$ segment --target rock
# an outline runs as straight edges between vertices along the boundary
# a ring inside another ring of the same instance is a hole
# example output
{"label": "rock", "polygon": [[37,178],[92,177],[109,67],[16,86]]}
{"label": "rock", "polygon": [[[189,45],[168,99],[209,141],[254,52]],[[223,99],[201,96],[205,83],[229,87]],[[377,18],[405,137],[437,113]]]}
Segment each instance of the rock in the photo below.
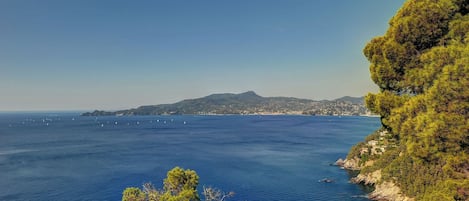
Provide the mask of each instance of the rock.
{"label": "rock", "polygon": [[383,182],[383,183],[375,185],[375,190],[371,193],[368,196],[369,199],[383,201],[414,201],[414,199],[412,198],[407,197],[401,193],[401,189],[392,182]]}
{"label": "rock", "polygon": [[345,169],[352,170],[360,170],[361,168],[359,164],[359,159],[357,158],[353,158],[351,159],[346,159],[344,162],[343,166]]}
{"label": "rock", "polygon": [[326,183],[330,183],[334,182],[334,180],[327,178],[325,178],[318,181],[319,182]]}
{"label": "rock", "polygon": [[354,183],[361,183],[367,185],[373,185],[377,183],[381,178],[381,170],[378,170],[371,173],[365,174],[360,174],[350,180]]}
{"label": "rock", "polygon": [[[406,197],[402,192],[400,188],[391,181],[382,181],[381,170],[379,170],[369,173],[360,173],[355,177],[351,179],[351,182],[356,183],[367,185],[371,185],[375,187],[374,191],[368,195],[368,198],[372,200],[387,201],[414,201],[414,198]],[[359,148],[360,152],[359,157],[348,158],[344,160],[341,159],[337,160],[335,164],[349,170],[360,170],[365,167],[369,167],[373,166],[375,161],[373,160],[359,161],[365,153],[368,156],[381,155],[385,152],[388,146],[398,146],[395,144],[393,144],[386,140],[389,133],[386,131],[381,131],[379,134],[379,140],[370,140],[365,143],[361,144]],[[401,152],[398,156],[402,156]]]}
{"label": "rock", "polygon": [[361,166],[359,164],[359,159],[357,158],[349,159],[345,159],[339,158],[333,165],[339,166],[345,168],[343,169],[354,170],[360,170],[361,168]]}
{"label": "rock", "polygon": [[342,167],[344,166],[345,162],[342,158],[339,158],[334,164],[334,165]]}
{"label": "rock", "polygon": [[385,201],[414,201],[414,199],[407,197],[401,193],[400,188],[392,182],[386,181],[380,183],[381,177],[381,170],[378,170],[371,173],[365,174],[360,174],[350,180],[355,183],[360,183],[366,185],[374,185],[375,189],[373,192],[368,195],[368,198],[372,200]]}

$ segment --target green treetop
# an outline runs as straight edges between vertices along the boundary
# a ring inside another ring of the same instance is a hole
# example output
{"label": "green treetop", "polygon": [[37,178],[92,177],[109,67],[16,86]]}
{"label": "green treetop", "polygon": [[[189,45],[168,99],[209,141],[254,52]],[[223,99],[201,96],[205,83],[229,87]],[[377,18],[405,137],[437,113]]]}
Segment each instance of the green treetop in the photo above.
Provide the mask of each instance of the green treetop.
{"label": "green treetop", "polygon": [[196,190],[198,183],[199,178],[195,171],[189,169],[185,170],[179,167],[175,167],[167,173],[167,177],[164,181],[164,190],[158,190],[154,188],[152,184],[148,183],[144,184],[144,188],[143,191],[138,188],[132,187],[126,188],[123,193],[122,201],[199,201],[200,199],[197,190]]}
{"label": "green treetop", "polygon": [[384,173],[389,175],[403,190],[408,195],[423,200],[448,200],[469,199],[469,14],[469,0],[408,0],[390,21],[390,26],[385,35],[374,38],[364,47],[364,54],[370,62],[371,79],[380,87],[380,92],[376,94],[367,94],[366,103],[370,110],[381,115],[383,126],[395,136],[401,146],[399,157],[389,161]]}
{"label": "green treetop", "polygon": [[[200,199],[197,191],[197,187],[199,182],[199,177],[195,171],[187,169],[186,170],[179,167],[175,167],[167,173],[167,177],[163,180],[163,189],[157,189],[150,183],[143,184],[143,190],[133,187],[126,188],[123,193],[122,201],[199,201]],[[230,192],[226,193],[216,188],[202,186],[205,201],[225,201],[229,198],[234,196],[234,192]]]}

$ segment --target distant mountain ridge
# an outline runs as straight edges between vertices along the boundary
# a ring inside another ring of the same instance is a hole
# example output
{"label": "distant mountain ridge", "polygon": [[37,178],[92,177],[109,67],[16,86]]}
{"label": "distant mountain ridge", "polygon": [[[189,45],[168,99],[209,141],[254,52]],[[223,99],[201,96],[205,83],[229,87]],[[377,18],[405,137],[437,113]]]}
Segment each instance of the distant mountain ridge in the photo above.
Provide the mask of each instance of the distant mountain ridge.
{"label": "distant mountain ridge", "polygon": [[334,100],[337,101],[350,102],[354,104],[364,104],[364,97],[355,97],[346,96],[342,97]]}
{"label": "distant mountain ridge", "polygon": [[192,99],[188,99],[171,104],[166,104],[142,106],[133,109],[121,110],[113,112],[97,110],[93,112],[82,113],[83,116],[129,115],[182,115],[186,114],[205,115],[228,114],[242,114],[246,115],[253,114],[294,114],[317,115],[365,115],[370,114],[363,104],[363,97],[358,98],[350,97],[345,97],[330,101],[317,101],[313,100],[288,97],[262,97],[252,91],[248,91],[240,94],[225,93],[221,94],[214,94],[200,98]]}

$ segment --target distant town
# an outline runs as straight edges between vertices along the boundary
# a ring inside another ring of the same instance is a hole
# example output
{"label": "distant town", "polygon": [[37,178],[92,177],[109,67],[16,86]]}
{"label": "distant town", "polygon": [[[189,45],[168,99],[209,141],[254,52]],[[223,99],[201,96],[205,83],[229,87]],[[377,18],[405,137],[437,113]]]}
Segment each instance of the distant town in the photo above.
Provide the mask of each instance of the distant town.
{"label": "distant town", "polygon": [[371,112],[364,106],[364,97],[348,97],[348,96],[333,100],[322,100],[320,101],[287,97],[262,97],[251,91],[240,94],[215,94],[200,98],[184,100],[173,104],[166,104],[143,106],[133,109],[114,111],[104,111],[96,110],[93,112],[82,113],[83,116],[107,116],[114,115],[118,116],[131,115],[231,115],[303,115],[344,116],[372,116]]}

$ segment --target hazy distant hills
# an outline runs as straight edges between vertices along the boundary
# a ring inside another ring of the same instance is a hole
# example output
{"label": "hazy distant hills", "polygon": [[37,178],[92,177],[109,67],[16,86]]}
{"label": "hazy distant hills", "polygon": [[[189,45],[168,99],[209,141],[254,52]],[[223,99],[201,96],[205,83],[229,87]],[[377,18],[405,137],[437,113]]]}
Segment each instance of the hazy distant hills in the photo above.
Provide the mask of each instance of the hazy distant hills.
{"label": "hazy distant hills", "polygon": [[186,114],[205,115],[230,114],[242,114],[246,115],[253,114],[294,114],[317,115],[369,115],[368,111],[364,106],[362,97],[357,98],[348,96],[330,101],[326,100],[320,101],[287,97],[263,97],[258,95],[252,91],[239,94],[224,93],[226,94],[214,94],[201,98],[184,100],[173,104],[166,104],[143,106],[137,108],[112,112],[106,111],[98,111],[83,113],[82,116],[129,115],[182,115]]}
{"label": "hazy distant hills", "polygon": [[336,99],[333,101],[349,102],[353,104],[364,104],[364,97],[356,97],[344,96],[344,97]]}

